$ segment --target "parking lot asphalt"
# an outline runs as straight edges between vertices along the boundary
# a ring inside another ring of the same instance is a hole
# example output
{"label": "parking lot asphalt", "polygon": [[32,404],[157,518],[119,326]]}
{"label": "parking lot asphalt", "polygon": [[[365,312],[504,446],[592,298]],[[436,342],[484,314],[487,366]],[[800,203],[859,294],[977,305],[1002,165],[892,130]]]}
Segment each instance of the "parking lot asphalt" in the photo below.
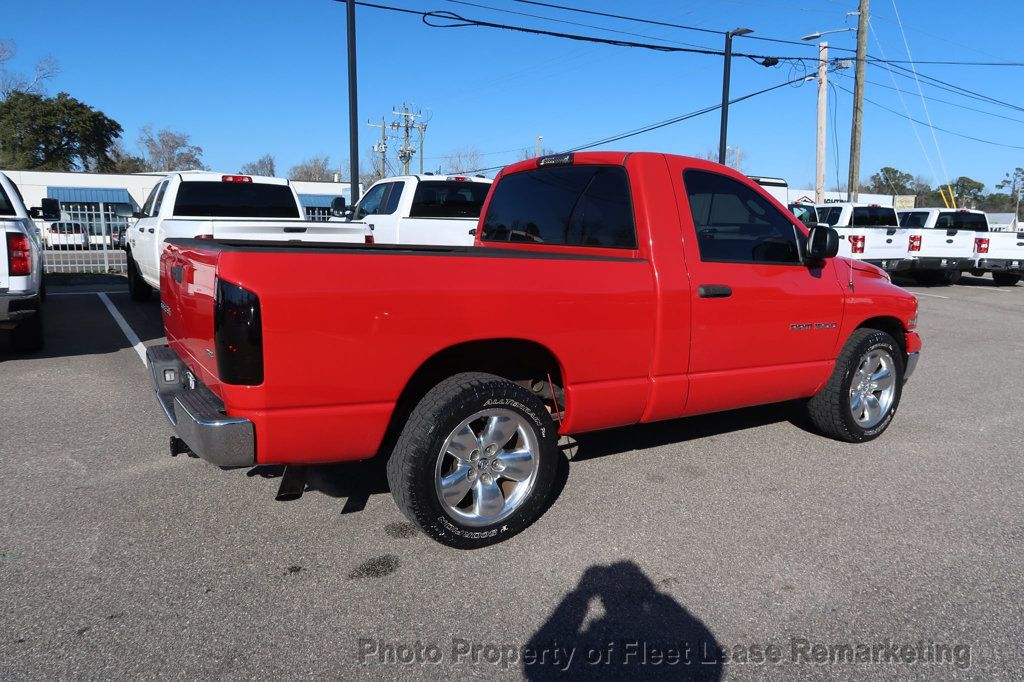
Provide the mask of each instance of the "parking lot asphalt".
{"label": "parking lot asphalt", "polygon": [[[18,357],[0,340],[0,679],[91,677],[552,678],[563,668],[577,674],[685,678],[951,677],[1019,679],[1024,673],[1024,563],[1024,467],[1021,462],[1024,388],[1024,286],[996,289],[988,278],[966,278],[959,286],[919,288],[924,352],[892,427],[875,443],[848,446],[810,433],[792,403],[584,435],[558,499],[536,524],[504,544],[468,553],[440,546],[414,530],[396,509],[379,468],[372,464],[322,467],[301,500],[276,503],[274,470],[222,470],[198,460],[167,456],[168,425],[153,396],[147,371],[102,295],[143,345],[161,342],[159,304],[132,302],[121,283],[52,288],[45,307],[46,351]],[[843,647],[873,646],[872,662],[847,657]],[[770,644],[779,648],[779,661],[753,662]]]}

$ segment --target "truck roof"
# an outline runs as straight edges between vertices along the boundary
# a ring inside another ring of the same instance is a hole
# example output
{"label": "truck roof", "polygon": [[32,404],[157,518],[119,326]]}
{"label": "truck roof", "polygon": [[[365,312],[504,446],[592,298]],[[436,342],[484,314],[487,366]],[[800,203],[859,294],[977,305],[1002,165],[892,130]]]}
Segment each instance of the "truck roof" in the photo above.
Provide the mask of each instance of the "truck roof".
{"label": "truck roof", "polygon": [[919,207],[921,208],[900,209],[898,213],[919,212],[955,212],[962,213],[985,214],[984,211],[976,209],[955,208],[943,207]]}
{"label": "truck roof", "polygon": [[198,181],[213,182],[219,182],[229,177],[235,178],[240,177],[244,177],[249,178],[252,183],[259,184],[290,185],[289,179],[266,176],[249,175],[237,173],[225,173],[209,171],[178,171],[180,172],[169,173],[166,175],[177,175],[182,182]]}
{"label": "truck roof", "polygon": [[433,174],[425,173],[423,174],[416,174],[393,176],[382,178],[374,183],[385,182],[390,182],[402,180],[437,181],[445,181],[459,178],[464,181],[487,183],[493,183],[494,180],[490,178],[471,175],[464,175],[456,173],[448,174]]}

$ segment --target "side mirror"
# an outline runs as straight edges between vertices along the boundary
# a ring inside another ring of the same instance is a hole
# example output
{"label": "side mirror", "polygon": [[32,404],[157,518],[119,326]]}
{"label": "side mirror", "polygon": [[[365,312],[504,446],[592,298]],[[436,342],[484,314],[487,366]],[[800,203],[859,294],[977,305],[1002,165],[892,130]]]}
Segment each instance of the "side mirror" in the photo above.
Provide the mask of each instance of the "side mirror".
{"label": "side mirror", "polygon": [[48,198],[42,198],[40,207],[33,207],[30,211],[31,217],[35,219],[41,219],[48,222],[60,221],[62,216],[60,204],[59,200]]}
{"label": "side mirror", "polygon": [[344,197],[339,196],[333,199],[331,203],[331,213],[333,217],[345,217],[349,212],[347,209],[347,203]]}
{"label": "side mirror", "polygon": [[114,212],[115,216],[125,218],[132,218],[137,217],[138,213],[134,209],[133,205],[126,203],[118,203],[114,205]]}
{"label": "side mirror", "polygon": [[827,225],[818,223],[811,228],[806,244],[805,256],[808,261],[819,262],[837,256],[839,248],[839,235],[835,229]]}

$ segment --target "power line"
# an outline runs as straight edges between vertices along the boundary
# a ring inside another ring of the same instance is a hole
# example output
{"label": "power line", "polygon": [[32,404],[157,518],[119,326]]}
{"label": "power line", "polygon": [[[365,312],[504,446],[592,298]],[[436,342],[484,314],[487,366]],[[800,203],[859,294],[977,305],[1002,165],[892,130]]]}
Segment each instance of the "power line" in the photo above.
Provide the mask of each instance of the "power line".
{"label": "power line", "polygon": [[[931,128],[949,134],[974,141],[1007,148],[1024,150],[1024,146],[1013,145],[975,137],[929,124],[923,121],[907,116],[904,114],[872,100],[865,98],[865,101],[869,102],[875,106],[901,117],[906,118],[914,122]],[[836,86],[848,93],[853,94],[850,90],[841,85]]]}

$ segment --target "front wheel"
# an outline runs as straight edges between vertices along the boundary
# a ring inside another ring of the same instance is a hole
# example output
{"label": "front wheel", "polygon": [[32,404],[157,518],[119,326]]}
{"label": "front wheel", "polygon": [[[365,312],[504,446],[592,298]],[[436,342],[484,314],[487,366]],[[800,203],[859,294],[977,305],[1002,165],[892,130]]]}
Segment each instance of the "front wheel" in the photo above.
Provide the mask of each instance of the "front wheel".
{"label": "front wheel", "polygon": [[993,274],[994,285],[999,286],[1014,286],[1021,279],[1021,275],[1011,273],[995,272]]}
{"label": "front wheel", "polygon": [[540,399],[525,388],[497,376],[480,373],[461,373],[447,379],[430,390],[414,408],[399,437],[386,467],[393,497],[403,513],[433,539],[455,548],[472,549],[500,542],[525,529],[542,514],[550,495],[558,468],[557,429]]}
{"label": "front wheel", "polygon": [[138,301],[148,301],[151,297],[152,289],[141,276],[130,250],[127,254],[127,275],[129,292],[132,299]]}
{"label": "front wheel", "polygon": [[876,329],[858,329],[850,336],[837,359],[834,370],[827,384],[807,403],[808,414],[815,427],[824,435],[839,440],[856,443],[872,440],[885,431],[895,415],[901,396],[904,371],[903,351],[893,337],[887,333]]}

